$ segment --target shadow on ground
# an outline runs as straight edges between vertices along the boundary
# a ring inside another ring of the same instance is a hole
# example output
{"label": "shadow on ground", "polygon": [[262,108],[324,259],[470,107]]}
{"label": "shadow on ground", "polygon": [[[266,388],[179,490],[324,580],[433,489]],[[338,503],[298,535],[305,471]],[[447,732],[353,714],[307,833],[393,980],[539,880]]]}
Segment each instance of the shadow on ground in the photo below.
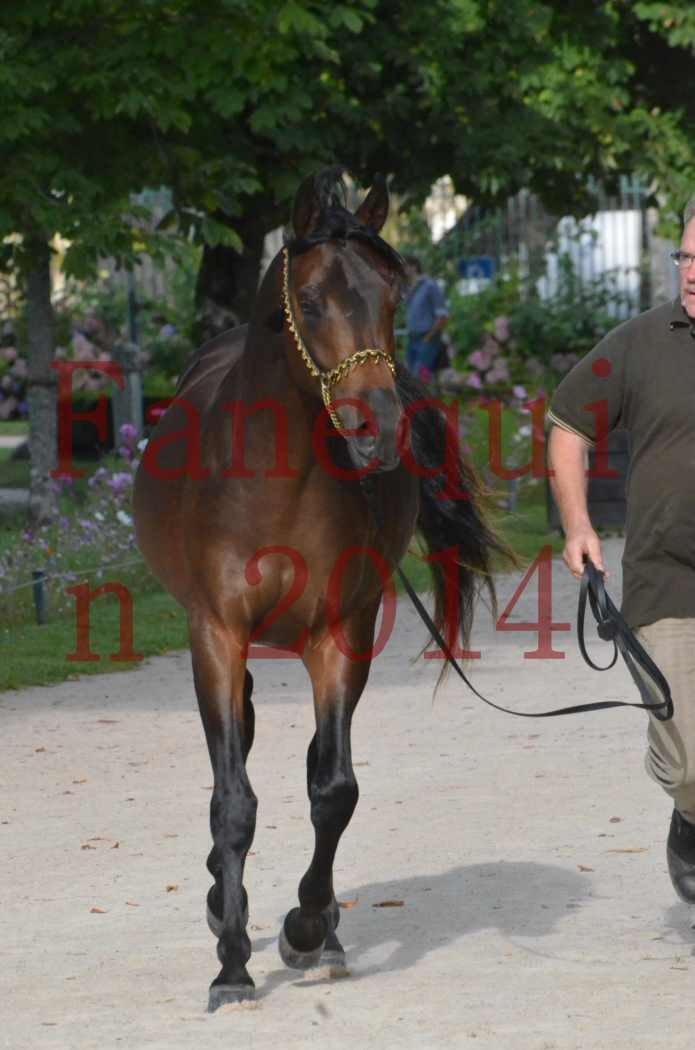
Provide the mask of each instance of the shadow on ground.
{"label": "shadow on ground", "polygon": [[[340,893],[339,900],[357,902],[348,910],[341,909],[340,937],[345,947],[352,982],[378,973],[403,971],[416,965],[424,956],[478,931],[493,927],[508,936],[543,937],[552,931],[559,920],[589,894],[590,882],[566,868],[532,863],[499,862],[458,867],[445,873],[359,886]],[[285,982],[297,982],[300,987],[312,987],[326,979],[318,970],[315,978],[279,966],[258,986],[257,997],[262,998]],[[252,948],[256,953],[276,943],[276,937],[256,939]],[[376,907],[385,901],[403,901],[402,906]],[[462,955],[475,949],[464,944],[460,947]],[[253,955],[250,966],[253,973]]]}

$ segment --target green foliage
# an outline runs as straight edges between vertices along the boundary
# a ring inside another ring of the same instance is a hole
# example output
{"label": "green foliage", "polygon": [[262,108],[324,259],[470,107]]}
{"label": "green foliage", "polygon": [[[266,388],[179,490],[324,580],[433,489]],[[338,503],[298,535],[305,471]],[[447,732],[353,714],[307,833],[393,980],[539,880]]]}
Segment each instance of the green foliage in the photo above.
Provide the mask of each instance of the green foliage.
{"label": "green foliage", "polygon": [[0,11],[0,237],[19,232],[25,239],[4,245],[0,268],[26,265],[32,239],[47,240],[58,231],[71,242],[65,265],[80,276],[94,271],[100,254],[129,264],[140,250],[168,255],[172,241],[131,198],[147,186],[167,185],[174,203],[164,226],[185,236],[239,249],[251,229],[266,231],[286,219],[288,201],[302,174],[327,162],[343,161],[366,183],[376,170],[393,174],[395,188],[412,199],[422,198],[436,177],[450,172],[459,190],[479,200],[497,199],[527,185],[565,213],[588,208],[587,178],[630,170],[654,179],[657,192],[670,194],[674,216],[692,173],[695,105],[682,86],[691,67],[695,27],[690,3],[567,3],[563,0],[431,0],[425,19],[419,6],[402,0],[283,0],[156,0],[127,6],[117,0],[28,0]]}

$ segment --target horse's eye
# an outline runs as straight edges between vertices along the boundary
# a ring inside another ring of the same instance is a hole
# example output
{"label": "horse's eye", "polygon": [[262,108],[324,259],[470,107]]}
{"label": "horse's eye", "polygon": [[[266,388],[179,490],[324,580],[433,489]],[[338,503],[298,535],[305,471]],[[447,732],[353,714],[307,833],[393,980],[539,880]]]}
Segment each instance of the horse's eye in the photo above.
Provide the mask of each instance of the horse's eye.
{"label": "horse's eye", "polygon": [[303,315],[308,316],[318,317],[320,312],[318,305],[314,300],[303,299],[298,302]]}

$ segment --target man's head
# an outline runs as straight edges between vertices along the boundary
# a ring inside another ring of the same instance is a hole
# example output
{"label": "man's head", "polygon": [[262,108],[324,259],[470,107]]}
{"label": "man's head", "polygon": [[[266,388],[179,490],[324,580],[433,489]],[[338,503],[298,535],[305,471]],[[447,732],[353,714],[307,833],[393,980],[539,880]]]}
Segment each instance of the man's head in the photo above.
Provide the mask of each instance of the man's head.
{"label": "man's head", "polygon": [[695,195],[686,204],[683,216],[683,232],[680,247],[681,252],[690,256],[689,265],[679,265],[679,283],[681,303],[691,319],[695,321]]}
{"label": "man's head", "polygon": [[406,255],[405,258],[406,269],[410,283],[414,283],[423,272],[421,260],[416,255]]}

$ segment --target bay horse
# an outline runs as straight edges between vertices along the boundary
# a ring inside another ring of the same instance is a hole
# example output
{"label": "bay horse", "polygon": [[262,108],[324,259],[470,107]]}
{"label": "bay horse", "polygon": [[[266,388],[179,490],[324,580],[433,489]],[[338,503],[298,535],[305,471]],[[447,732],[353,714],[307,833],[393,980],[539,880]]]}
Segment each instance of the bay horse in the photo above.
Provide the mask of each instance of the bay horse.
{"label": "bay horse", "polygon": [[[249,974],[248,899],[243,883],[244,863],[254,835],[257,801],[244,767],[254,738],[253,680],[247,666],[251,642],[300,654],[313,688],[316,730],[307,750],[307,781],[315,843],[312,860],[298,887],[299,906],[289,911],[280,932],[279,951],[285,964],[300,969],[343,962],[332,870],[337,847],[357,803],[358,787],[351,760],[350,730],[353,713],[367,682],[381,594],[393,594],[389,568],[400,561],[417,529],[431,555],[454,549],[457,634],[465,645],[470,628],[474,596],[482,581],[491,589],[490,556],[500,545],[486,522],[473,470],[452,449],[445,413],[395,360],[394,313],[405,287],[402,258],[379,236],[389,209],[386,181],[378,178],[354,215],[345,207],[341,169],[331,168],[305,180],[296,194],[292,216],[294,238],[273,260],[259,288],[251,322],[205,343],[183,372],[173,401],[151,435],[135,479],[134,506],[138,543],[149,567],[187,612],[195,689],[214,776],[210,810],[212,848],[206,863],[214,882],[207,895],[208,918],[222,968],[210,987],[208,1010],[253,997],[255,984]],[[449,588],[441,561],[433,562],[436,623],[444,625]],[[376,527],[360,477],[368,474],[381,525]]]}

